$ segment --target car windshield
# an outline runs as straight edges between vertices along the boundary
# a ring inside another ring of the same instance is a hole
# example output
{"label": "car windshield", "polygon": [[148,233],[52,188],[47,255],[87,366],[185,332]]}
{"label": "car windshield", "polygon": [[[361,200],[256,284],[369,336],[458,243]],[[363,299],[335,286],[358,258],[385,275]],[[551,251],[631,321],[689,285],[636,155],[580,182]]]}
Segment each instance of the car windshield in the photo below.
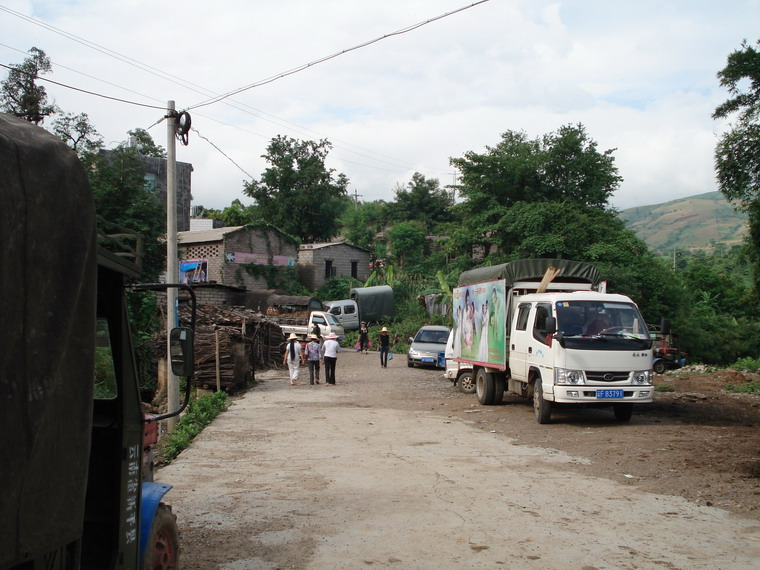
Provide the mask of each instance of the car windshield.
{"label": "car windshield", "polygon": [[637,343],[644,342],[648,344],[650,340],[646,324],[634,304],[622,302],[576,301],[562,301],[556,303],[557,329],[563,339],[570,343],[572,339],[592,339],[614,344],[611,349],[624,348],[619,341],[633,340]]}
{"label": "car windshield", "polygon": [[445,345],[448,339],[449,332],[445,330],[427,330],[423,329],[418,332],[413,342],[424,343],[441,344]]}

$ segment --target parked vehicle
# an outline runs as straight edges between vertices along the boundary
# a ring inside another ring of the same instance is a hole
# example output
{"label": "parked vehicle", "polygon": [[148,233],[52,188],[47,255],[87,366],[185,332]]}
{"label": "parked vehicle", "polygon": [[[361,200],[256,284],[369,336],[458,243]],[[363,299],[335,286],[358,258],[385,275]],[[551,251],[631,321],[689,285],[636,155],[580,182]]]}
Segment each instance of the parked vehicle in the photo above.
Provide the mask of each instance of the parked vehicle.
{"label": "parked vehicle", "polygon": [[625,421],[630,419],[634,405],[653,401],[652,343],[645,323],[633,301],[625,296],[600,292],[599,270],[589,264],[565,260],[534,259],[470,270],[460,275],[459,286],[453,290],[454,335],[452,346],[454,361],[472,364],[478,400],[481,404],[490,405],[500,402],[505,391],[533,399],[535,415],[539,423],[547,423],[554,409],[567,404],[612,406],[616,420]]}
{"label": "parked vehicle", "polygon": [[338,339],[342,339],[346,335],[344,330],[332,314],[324,311],[312,311],[305,317],[272,317],[279,323],[284,335],[296,334],[301,340],[306,341],[309,335],[314,330],[314,326],[318,325],[323,338],[331,333],[337,335]]}
{"label": "parked vehicle", "polygon": [[677,343],[677,337],[671,332],[670,323],[667,319],[663,319],[660,326],[650,326],[650,335],[653,340],[654,345],[653,360],[653,371],[657,374],[663,374],[668,370],[680,368],[686,365],[686,354],[682,352],[675,346]]}
{"label": "parked vehicle", "polygon": [[407,354],[407,366],[412,367],[416,365],[432,366],[441,368],[445,368],[445,348],[450,332],[450,327],[427,325],[420,328],[414,337],[409,337],[410,347]]}
{"label": "parked vehicle", "polygon": [[[172,486],[152,482],[148,457],[150,443],[155,441],[157,422],[178,414],[182,409],[160,416],[143,417],[128,314],[125,280],[140,277],[139,258],[129,256],[142,249],[126,246],[124,230],[119,237],[100,235],[96,246],[95,206],[86,175],[75,153],[53,135],[22,120],[0,113],[0,156],[5,167],[0,187],[4,216],[0,229],[0,266],[14,270],[14,277],[0,284],[0,294],[5,304],[0,376],[4,383],[0,407],[0,446],[4,459],[0,475],[0,518],[4,532],[0,533],[0,568],[50,568],[61,569],[159,568],[178,567],[179,546],[175,515],[162,499]],[[176,374],[191,377],[193,362],[193,326],[171,331],[171,365]],[[194,291],[186,284],[151,284],[132,288],[165,291],[170,287],[187,291],[194,308]]]}
{"label": "parked vehicle", "polygon": [[392,288],[386,285],[356,288],[350,290],[350,299],[344,299],[325,303],[325,309],[335,316],[346,330],[358,330],[361,320],[367,323],[375,323],[384,318],[391,318],[395,316],[395,301]]}
{"label": "parked vehicle", "polygon": [[461,362],[454,359],[453,350],[454,335],[452,331],[448,338],[445,351],[445,364],[444,377],[452,381],[453,385],[463,392],[471,394],[475,392],[475,382],[473,372],[473,365],[468,362]]}
{"label": "parked vehicle", "polygon": [[341,325],[346,330],[358,330],[360,327],[359,310],[357,302],[352,299],[334,301],[325,303],[325,308]]}

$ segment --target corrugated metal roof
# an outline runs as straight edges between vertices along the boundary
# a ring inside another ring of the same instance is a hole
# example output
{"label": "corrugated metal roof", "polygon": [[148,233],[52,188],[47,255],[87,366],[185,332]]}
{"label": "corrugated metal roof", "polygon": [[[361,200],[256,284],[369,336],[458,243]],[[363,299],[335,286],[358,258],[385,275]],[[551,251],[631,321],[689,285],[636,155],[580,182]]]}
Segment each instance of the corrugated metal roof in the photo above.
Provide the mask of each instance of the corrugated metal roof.
{"label": "corrugated metal roof", "polygon": [[182,244],[197,243],[220,241],[227,234],[240,230],[245,226],[231,226],[229,227],[225,227],[207,230],[193,231],[184,231],[178,232],[178,242]]}

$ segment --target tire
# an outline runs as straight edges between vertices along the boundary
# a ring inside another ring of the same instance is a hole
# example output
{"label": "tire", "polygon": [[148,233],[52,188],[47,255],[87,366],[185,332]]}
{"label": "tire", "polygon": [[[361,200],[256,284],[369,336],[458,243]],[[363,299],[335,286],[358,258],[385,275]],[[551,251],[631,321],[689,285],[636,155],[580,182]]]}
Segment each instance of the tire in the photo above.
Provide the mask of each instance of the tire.
{"label": "tire", "polygon": [[476,385],[474,376],[472,371],[470,370],[460,374],[457,381],[458,389],[462,392],[468,394],[475,393],[476,389]]}
{"label": "tire", "polygon": [[491,405],[494,403],[495,389],[495,384],[494,375],[486,372],[484,368],[478,368],[476,375],[476,392],[479,403],[483,405]]}
{"label": "tire", "polygon": [[414,363],[409,359],[407,359],[407,367],[412,368],[414,367]]}
{"label": "tire", "polygon": [[544,399],[543,394],[542,381],[540,377],[534,379],[533,400],[534,413],[537,421],[540,424],[545,424],[549,423],[552,411],[552,403]]}
{"label": "tire", "polygon": [[614,416],[617,421],[624,422],[628,422],[631,418],[633,410],[633,403],[621,403],[619,404],[613,404],[613,408]]}
{"label": "tire", "polygon": [[179,568],[179,541],[176,517],[172,512],[170,507],[161,502],[155,514],[148,539],[143,564],[143,570],[175,570]]}
{"label": "tire", "polygon": [[504,375],[499,374],[494,376],[494,393],[493,404],[497,405],[502,403],[506,384]]}
{"label": "tire", "polygon": [[659,360],[653,364],[653,369],[655,373],[659,374],[663,374],[665,373],[667,368],[664,361],[660,360]]}

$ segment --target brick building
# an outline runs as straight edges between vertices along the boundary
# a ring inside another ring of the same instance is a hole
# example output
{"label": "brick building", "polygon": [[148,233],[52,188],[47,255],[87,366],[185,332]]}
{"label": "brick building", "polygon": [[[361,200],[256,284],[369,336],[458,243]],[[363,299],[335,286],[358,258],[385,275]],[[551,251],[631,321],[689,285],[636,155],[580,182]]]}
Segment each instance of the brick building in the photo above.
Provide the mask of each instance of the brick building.
{"label": "brick building", "polygon": [[248,225],[197,231],[188,231],[178,232],[178,250],[180,262],[180,278],[185,277],[188,281],[201,283],[212,282],[233,287],[252,289],[268,289],[265,271],[258,272],[251,267],[245,266],[263,266],[292,267],[296,265],[298,249],[296,240],[273,227],[264,225],[258,226]]}
{"label": "brick building", "polygon": [[369,275],[370,252],[366,249],[343,242],[335,242],[333,243],[302,244],[298,252],[298,267],[299,279],[304,286],[311,290],[316,290],[323,286],[331,277],[342,276],[349,276],[364,282]]}

